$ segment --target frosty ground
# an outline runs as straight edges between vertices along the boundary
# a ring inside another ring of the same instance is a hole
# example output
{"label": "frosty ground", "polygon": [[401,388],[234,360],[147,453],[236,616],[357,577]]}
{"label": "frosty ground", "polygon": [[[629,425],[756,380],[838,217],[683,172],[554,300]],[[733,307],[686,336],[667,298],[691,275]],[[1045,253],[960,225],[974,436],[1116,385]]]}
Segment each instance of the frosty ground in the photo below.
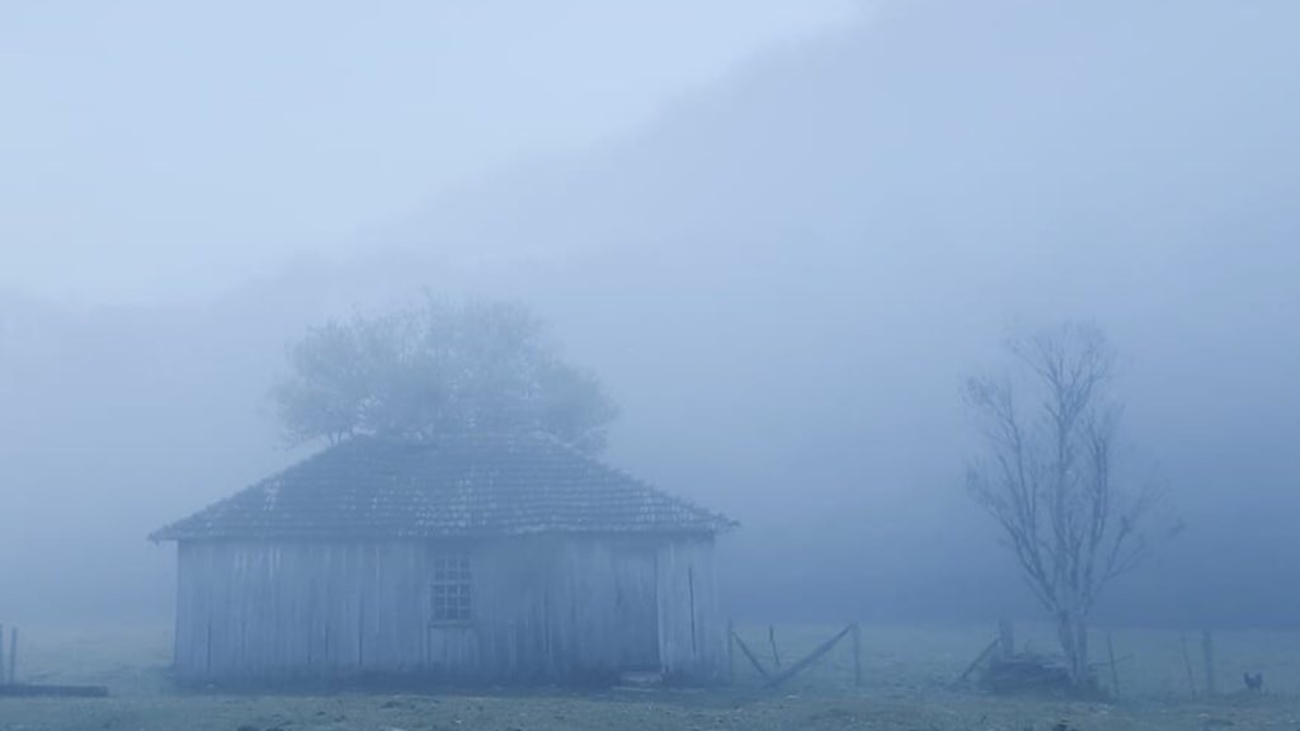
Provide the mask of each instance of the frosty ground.
{"label": "frosty ground", "polygon": [[[694,691],[609,690],[579,693],[547,688],[524,692],[503,689],[419,694],[348,693],[341,695],[230,695],[175,692],[166,677],[169,634],[156,628],[71,629],[26,627],[19,677],[32,682],[104,684],[113,697],[81,700],[0,698],[0,729],[205,729],[243,731],[326,729],[736,729],[854,728],[942,730],[953,729],[1079,729],[1300,729],[1300,634],[1261,632],[1216,632],[1220,696],[1205,699],[1203,670],[1193,666],[1191,681],[1182,651],[1183,633],[1167,631],[1113,631],[1122,697],[1113,703],[1083,703],[1044,699],[994,698],[970,688],[953,688],[953,680],[993,634],[988,627],[862,627],[863,685],[854,687],[851,650],[846,642],[779,691],[762,690],[756,673],[738,656],[735,686],[722,690]],[[835,632],[836,627],[780,626],[776,628],[778,651],[787,665]],[[1050,637],[1043,628],[1018,628],[1018,645],[1049,651]],[[765,627],[744,627],[741,633],[768,663],[773,663]],[[1265,673],[1270,692],[1260,696],[1239,690],[1241,671]],[[1189,683],[1196,685],[1199,697],[1192,699]]]}

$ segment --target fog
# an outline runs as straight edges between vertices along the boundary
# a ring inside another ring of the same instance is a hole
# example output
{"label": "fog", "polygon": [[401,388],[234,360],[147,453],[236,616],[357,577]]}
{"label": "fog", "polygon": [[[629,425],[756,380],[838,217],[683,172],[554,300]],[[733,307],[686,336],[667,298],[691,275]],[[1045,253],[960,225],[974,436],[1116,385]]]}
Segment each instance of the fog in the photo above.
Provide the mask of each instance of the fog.
{"label": "fog", "polygon": [[569,4],[546,11],[502,0],[469,12],[410,2],[350,15],[342,7],[286,4],[266,13],[235,4],[204,13],[144,3],[3,10],[0,86],[7,89],[0,158],[0,615],[20,620],[167,622],[174,585],[172,547],[148,544],[148,531],[231,493],[311,451],[285,447],[266,396],[291,342],[328,317],[382,308],[428,292],[520,299],[546,318],[571,359],[597,371],[621,407],[608,461],[741,521],[723,541],[727,608],[744,619],[980,621],[1038,611],[962,484],[965,464],[979,446],[958,392],[964,376],[995,364],[1004,337],[1071,318],[1097,322],[1121,351],[1127,464],[1165,479],[1188,529],[1102,601],[1103,620],[1161,627],[1295,625],[1300,595],[1286,573],[1300,558],[1291,518],[1300,507],[1300,383],[1300,208],[1298,5],[1288,2],[771,2]]}

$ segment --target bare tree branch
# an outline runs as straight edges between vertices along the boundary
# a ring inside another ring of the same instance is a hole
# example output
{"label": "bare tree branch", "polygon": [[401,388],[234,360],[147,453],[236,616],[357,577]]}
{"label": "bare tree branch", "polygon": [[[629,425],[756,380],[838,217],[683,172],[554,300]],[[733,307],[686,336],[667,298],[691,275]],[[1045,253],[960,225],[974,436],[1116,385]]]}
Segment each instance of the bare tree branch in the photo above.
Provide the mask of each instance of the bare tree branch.
{"label": "bare tree branch", "polygon": [[1120,411],[1110,396],[1116,358],[1104,335],[1093,326],[1071,324],[1007,344],[1021,376],[969,378],[964,391],[965,402],[977,418],[987,455],[969,467],[967,483],[976,503],[999,525],[1033,595],[1057,618],[1059,636],[1077,682],[1083,682],[1088,671],[1086,621],[1098,597],[1110,581],[1139,565],[1152,546],[1144,526],[1152,510],[1164,500],[1163,492],[1148,488],[1127,491],[1116,479],[1114,464]]}

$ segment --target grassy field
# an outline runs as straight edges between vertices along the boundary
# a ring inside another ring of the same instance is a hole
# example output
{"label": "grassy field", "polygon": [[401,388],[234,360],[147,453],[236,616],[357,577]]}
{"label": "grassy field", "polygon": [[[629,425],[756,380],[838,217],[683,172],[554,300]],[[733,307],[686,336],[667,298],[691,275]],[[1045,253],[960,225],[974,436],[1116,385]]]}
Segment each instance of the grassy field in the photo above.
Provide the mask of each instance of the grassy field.
{"label": "grassy field", "polygon": [[[1213,700],[1191,698],[1179,632],[1114,631],[1122,697],[1111,704],[989,697],[972,689],[953,688],[952,680],[993,636],[989,628],[862,627],[863,686],[854,687],[851,644],[846,641],[778,692],[762,691],[757,673],[737,656],[736,686],[722,691],[613,690],[579,694],[553,690],[413,695],[370,694],[261,696],[180,694],[172,691],[165,672],[169,651],[168,633],[151,627],[98,630],[24,628],[20,678],[34,682],[104,684],[113,692],[109,699],[60,700],[0,698],[0,730],[71,729],[209,729],[225,731],[300,731],[311,729],[433,730],[438,729],[790,729],[1049,730],[1062,723],[1080,731],[1096,729],[1300,729],[1300,635],[1273,633],[1219,633],[1216,639],[1221,695]],[[799,626],[776,628],[778,650],[787,666],[840,628]],[[1270,692],[1261,696],[1238,692],[1242,670],[1264,671]],[[1041,627],[1017,628],[1018,645],[1045,650],[1051,649],[1050,634]],[[739,632],[769,666],[773,662],[765,628],[745,627]],[[1196,662],[1200,636],[1188,636],[1188,648]],[[1193,679],[1199,690],[1205,684],[1197,661]],[[1094,638],[1104,656],[1105,633]]]}

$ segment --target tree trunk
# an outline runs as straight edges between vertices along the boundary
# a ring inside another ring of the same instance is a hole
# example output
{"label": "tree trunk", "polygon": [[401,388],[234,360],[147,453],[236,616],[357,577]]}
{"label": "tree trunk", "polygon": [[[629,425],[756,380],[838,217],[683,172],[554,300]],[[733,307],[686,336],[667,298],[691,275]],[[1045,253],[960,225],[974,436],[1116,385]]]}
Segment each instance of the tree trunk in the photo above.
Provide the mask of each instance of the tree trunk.
{"label": "tree trunk", "polygon": [[1091,676],[1089,660],[1088,629],[1086,617],[1076,613],[1063,611],[1058,613],[1057,622],[1058,637],[1063,651],[1073,684],[1077,687],[1085,687],[1091,683]]}

